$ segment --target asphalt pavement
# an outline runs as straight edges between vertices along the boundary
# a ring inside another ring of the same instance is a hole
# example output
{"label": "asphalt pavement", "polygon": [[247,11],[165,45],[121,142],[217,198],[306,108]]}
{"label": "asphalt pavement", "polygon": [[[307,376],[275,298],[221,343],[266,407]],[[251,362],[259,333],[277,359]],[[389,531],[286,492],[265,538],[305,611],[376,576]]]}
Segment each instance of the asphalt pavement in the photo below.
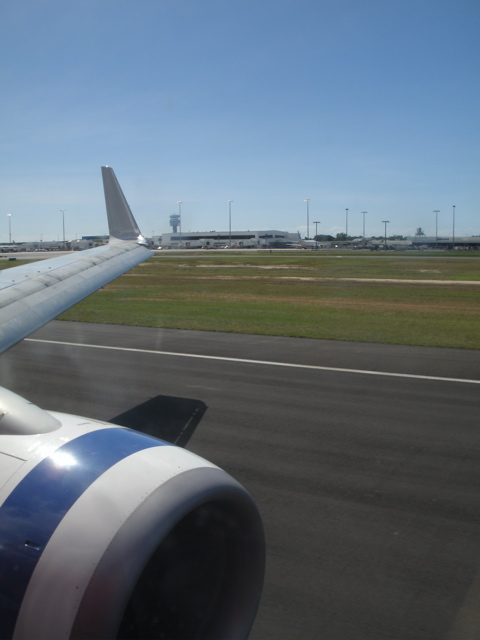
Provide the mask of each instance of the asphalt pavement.
{"label": "asphalt pavement", "polygon": [[472,640],[480,637],[480,421],[480,351],[439,349],[82,324],[54,321],[0,357],[0,384],[47,408],[109,421],[156,396],[207,406],[186,447],[219,465],[244,484],[258,504],[264,520],[267,542],[267,565],[264,595],[250,639],[403,640]]}

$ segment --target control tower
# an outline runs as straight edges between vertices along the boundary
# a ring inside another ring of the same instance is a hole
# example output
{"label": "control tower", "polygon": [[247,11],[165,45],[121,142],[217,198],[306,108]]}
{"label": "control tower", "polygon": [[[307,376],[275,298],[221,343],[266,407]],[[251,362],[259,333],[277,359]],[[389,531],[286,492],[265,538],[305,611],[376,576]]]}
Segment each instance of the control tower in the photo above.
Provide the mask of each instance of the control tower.
{"label": "control tower", "polygon": [[179,214],[172,214],[170,217],[170,226],[172,227],[173,233],[177,233],[178,232],[178,228],[181,224],[181,218]]}

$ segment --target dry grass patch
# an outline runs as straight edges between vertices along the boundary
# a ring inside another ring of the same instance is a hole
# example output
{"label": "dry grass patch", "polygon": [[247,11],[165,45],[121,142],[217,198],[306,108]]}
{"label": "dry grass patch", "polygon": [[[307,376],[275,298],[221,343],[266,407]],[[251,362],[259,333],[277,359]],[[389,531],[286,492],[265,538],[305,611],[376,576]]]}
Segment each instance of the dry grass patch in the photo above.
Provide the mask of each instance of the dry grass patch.
{"label": "dry grass patch", "polygon": [[[75,307],[62,316],[68,319],[161,327],[392,343],[471,348],[480,348],[480,290],[474,285],[438,285],[432,280],[477,280],[480,263],[476,261],[429,261],[369,258],[329,259],[307,256],[271,260],[270,256],[241,258],[237,256],[183,258],[154,259],[117,280]],[[415,284],[400,283],[404,278],[416,280]]]}

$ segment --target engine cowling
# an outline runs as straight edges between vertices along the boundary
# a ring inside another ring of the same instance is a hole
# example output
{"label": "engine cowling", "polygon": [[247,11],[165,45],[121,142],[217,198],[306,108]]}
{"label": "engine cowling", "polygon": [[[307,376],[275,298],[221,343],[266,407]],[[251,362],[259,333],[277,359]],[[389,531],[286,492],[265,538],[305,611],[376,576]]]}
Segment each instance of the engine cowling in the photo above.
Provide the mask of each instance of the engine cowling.
{"label": "engine cowling", "polygon": [[251,497],[240,484],[216,466],[183,449],[129,429],[74,416],[45,412],[29,405],[28,418],[37,411],[45,432],[32,435],[28,429],[15,436],[7,427],[0,439],[0,638],[51,640],[58,638],[176,638],[221,639],[247,638],[254,619],[262,589],[265,554],[263,530],[259,513]]}

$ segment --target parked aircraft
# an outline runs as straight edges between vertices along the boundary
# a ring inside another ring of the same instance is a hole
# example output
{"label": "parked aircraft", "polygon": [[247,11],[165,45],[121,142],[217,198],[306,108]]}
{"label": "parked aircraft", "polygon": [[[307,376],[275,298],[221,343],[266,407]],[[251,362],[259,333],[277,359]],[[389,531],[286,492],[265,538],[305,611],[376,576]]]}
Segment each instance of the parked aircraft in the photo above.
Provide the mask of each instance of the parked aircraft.
{"label": "parked aircraft", "polygon": [[[131,429],[43,409],[0,387],[0,639],[49,640],[60,638],[190,638],[237,639],[248,637],[262,590],[265,551],[262,523],[255,504],[244,488],[218,467],[178,447]],[[110,240],[107,246],[0,271],[0,352],[5,351],[64,310],[151,255],[111,167],[102,167]]]}

